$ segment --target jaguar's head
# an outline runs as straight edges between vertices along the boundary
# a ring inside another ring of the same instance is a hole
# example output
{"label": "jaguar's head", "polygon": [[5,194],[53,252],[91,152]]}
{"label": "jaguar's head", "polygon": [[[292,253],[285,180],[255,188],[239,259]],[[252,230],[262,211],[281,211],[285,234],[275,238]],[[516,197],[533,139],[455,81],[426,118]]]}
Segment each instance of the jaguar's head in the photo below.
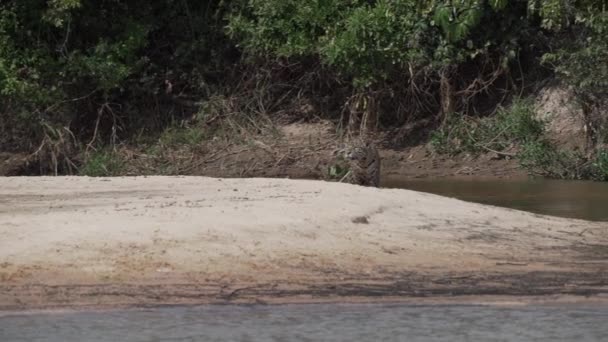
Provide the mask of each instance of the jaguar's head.
{"label": "jaguar's head", "polygon": [[364,142],[366,143],[360,142],[362,143],[358,143],[350,145],[344,145],[334,151],[333,155],[337,155],[347,160],[363,160],[367,157],[369,149],[371,146],[371,142]]}
{"label": "jaguar's head", "polygon": [[367,154],[367,148],[364,146],[353,146],[345,151],[345,159],[350,160],[363,160],[366,158]]}

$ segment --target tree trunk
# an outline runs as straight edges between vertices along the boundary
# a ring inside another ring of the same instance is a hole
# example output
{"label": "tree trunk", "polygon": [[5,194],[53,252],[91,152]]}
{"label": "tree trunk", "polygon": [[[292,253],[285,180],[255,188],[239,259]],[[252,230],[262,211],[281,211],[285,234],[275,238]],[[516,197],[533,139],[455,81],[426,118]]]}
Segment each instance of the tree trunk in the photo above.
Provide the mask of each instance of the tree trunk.
{"label": "tree trunk", "polygon": [[348,135],[349,137],[358,136],[365,138],[372,134],[376,131],[378,123],[378,109],[376,100],[374,94],[368,91],[369,92],[364,92],[353,95],[349,101],[349,112]]}
{"label": "tree trunk", "polygon": [[594,96],[583,96],[582,102],[583,116],[584,114],[586,133],[586,151],[588,156],[595,154],[598,150],[603,148],[608,145],[608,114],[604,109],[607,104],[607,100],[597,98]]}
{"label": "tree trunk", "polygon": [[442,126],[444,126],[449,120],[451,116],[456,110],[454,85],[452,83],[451,76],[451,72],[450,68],[444,68],[440,73],[440,94],[441,110]]}

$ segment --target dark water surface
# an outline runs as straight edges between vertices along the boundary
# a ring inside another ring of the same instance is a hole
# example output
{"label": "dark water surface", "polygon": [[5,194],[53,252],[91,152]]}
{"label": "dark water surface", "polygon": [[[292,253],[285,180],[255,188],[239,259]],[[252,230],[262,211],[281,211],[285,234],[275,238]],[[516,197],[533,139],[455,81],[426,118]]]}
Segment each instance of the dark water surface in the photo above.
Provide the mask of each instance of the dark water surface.
{"label": "dark water surface", "polygon": [[384,180],[383,187],[408,189],[457,198],[462,200],[511,208],[542,214],[598,221],[608,221],[608,183],[575,181],[545,180],[541,179],[535,180],[490,180],[468,179],[445,179],[405,180],[393,177]]}
{"label": "dark water surface", "polygon": [[548,341],[552,342],[571,341],[608,341],[608,307],[578,307],[574,306],[556,307],[546,306],[526,307],[439,306],[384,305],[285,305],[281,306],[217,306],[166,308],[146,310],[76,313],[62,313],[0,317],[0,342],[27,341],[52,341],[56,342],[83,341],[131,342],[156,341],[405,341],[444,341],[448,342],[483,341]]}

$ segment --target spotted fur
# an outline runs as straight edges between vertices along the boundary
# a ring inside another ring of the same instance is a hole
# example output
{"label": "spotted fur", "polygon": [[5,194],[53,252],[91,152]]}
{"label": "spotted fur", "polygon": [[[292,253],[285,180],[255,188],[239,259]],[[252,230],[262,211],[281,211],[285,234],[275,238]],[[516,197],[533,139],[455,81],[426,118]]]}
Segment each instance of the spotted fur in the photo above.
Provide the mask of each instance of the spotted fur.
{"label": "spotted fur", "polygon": [[354,141],[347,147],[343,151],[344,158],[349,161],[349,172],[345,178],[351,183],[366,186],[371,186],[378,187],[380,182],[380,157],[377,149],[372,142]]}

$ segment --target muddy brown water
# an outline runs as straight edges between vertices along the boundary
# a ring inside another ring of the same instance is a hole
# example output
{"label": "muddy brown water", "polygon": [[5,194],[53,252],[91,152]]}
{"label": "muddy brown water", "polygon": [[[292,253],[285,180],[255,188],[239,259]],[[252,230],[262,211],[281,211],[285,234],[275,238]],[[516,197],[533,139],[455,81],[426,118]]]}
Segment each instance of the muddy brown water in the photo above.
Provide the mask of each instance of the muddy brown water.
{"label": "muddy brown water", "polygon": [[432,179],[416,180],[391,177],[384,180],[382,186],[388,188],[400,188],[436,194],[468,201],[527,211],[539,214],[596,221],[608,221],[608,183],[577,181],[569,181],[538,179],[490,180],[466,178],[454,179]]}
{"label": "muddy brown water", "polygon": [[526,342],[536,341],[559,342],[596,342],[606,341],[608,337],[608,310],[603,307],[555,307],[547,306],[525,307],[443,306],[385,305],[305,305],[255,306],[223,306],[185,307],[105,312],[63,313],[0,317],[0,340],[4,342],[31,341],[65,342],[124,341],[128,342],[161,341],[328,341],[403,341],[436,342],[503,341]]}

